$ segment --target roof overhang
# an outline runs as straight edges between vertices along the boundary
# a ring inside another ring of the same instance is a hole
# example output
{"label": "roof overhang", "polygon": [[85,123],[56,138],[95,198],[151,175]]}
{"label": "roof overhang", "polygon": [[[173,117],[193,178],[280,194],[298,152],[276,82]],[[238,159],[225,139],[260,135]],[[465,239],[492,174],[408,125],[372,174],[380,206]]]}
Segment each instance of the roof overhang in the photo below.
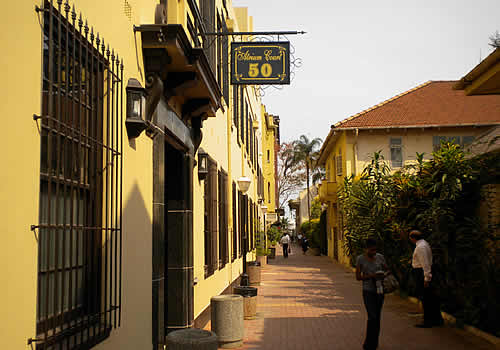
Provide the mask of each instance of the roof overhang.
{"label": "roof overhang", "polygon": [[477,123],[463,123],[459,124],[437,124],[415,125],[388,126],[358,127],[354,127],[334,128],[334,132],[346,131],[377,130],[383,130],[404,129],[421,129],[438,128],[461,127],[488,127],[498,125],[500,125],[500,123],[483,123],[485,124]]}
{"label": "roof overhang", "polygon": [[466,95],[500,94],[500,48],[498,48],[494,51],[452,87],[457,90],[464,90]]}
{"label": "roof overhang", "polygon": [[149,24],[134,27],[134,30],[141,33],[144,67],[147,79],[152,73],[158,75],[163,82],[164,88],[164,94],[166,98],[177,97],[182,105],[182,118],[202,117],[203,119],[215,116],[217,111],[221,106],[222,92],[202,48],[192,46],[182,25],[178,24]]}
{"label": "roof overhang", "polygon": [[325,165],[327,160],[328,156],[335,144],[335,142],[338,137],[338,133],[334,127],[332,126],[329,133],[322,146],[320,150],[320,154],[318,158],[317,164],[320,165]]}

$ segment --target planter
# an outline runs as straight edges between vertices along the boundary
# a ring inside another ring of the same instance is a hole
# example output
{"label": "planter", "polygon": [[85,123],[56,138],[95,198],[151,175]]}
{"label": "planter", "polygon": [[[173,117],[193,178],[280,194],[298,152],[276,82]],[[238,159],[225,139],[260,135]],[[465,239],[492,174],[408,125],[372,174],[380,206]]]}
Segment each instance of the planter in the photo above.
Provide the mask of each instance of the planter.
{"label": "planter", "polygon": [[263,268],[267,265],[267,256],[265,255],[263,256],[257,256],[257,260],[261,265],[262,269]]}
{"label": "planter", "polygon": [[249,284],[252,285],[260,285],[261,279],[261,267],[260,263],[256,261],[251,261],[253,262],[247,262],[247,272],[249,279]]}
{"label": "planter", "polygon": [[276,255],[276,248],[274,247],[270,247],[269,250],[270,250],[270,254],[268,258],[270,259],[274,259]]}

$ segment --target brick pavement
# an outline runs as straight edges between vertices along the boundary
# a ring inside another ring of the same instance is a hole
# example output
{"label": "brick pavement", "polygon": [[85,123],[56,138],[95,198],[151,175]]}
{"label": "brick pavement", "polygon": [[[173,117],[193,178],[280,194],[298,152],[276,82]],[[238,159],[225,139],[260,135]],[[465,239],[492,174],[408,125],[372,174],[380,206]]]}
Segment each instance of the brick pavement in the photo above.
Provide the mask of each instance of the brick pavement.
{"label": "brick pavement", "polygon": [[[326,257],[304,256],[298,247],[294,247],[292,253],[288,259],[279,256],[262,271],[262,283],[259,288],[258,305],[258,318],[254,320],[245,320],[245,339],[243,349],[278,350],[282,349],[299,350],[311,350],[334,349],[339,350],[361,349],[365,330],[366,314],[362,302],[360,282],[356,281],[353,273],[341,265],[333,263]],[[439,349],[468,350],[475,349],[479,350],[494,349],[492,345],[463,331],[454,328],[444,327],[429,329],[418,329],[412,326],[420,321],[417,306],[394,296],[387,296],[384,304],[381,329],[380,350],[424,350]]]}

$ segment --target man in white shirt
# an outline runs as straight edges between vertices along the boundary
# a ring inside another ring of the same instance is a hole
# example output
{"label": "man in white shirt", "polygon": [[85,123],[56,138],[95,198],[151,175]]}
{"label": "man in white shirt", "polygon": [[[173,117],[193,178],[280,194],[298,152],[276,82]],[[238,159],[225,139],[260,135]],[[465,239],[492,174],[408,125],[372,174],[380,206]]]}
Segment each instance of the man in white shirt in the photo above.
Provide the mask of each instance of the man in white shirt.
{"label": "man in white shirt", "polygon": [[284,258],[288,258],[289,246],[291,240],[289,235],[287,233],[281,238],[280,243],[282,246],[283,250],[283,254]]}
{"label": "man in white shirt", "polygon": [[441,315],[439,299],[435,293],[434,289],[435,281],[433,281],[432,268],[432,251],[430,245],[424,240],[421,232],[417,230],[410,231],[409,237],[412,243],[416,245],[413,255],[412,266],[414,268],[417,286],[417,294],[422,301],[424,312],[424,323],[415,326],[419,328],[430,328],[435,326],[439,326],[443,324],[443,319]]}

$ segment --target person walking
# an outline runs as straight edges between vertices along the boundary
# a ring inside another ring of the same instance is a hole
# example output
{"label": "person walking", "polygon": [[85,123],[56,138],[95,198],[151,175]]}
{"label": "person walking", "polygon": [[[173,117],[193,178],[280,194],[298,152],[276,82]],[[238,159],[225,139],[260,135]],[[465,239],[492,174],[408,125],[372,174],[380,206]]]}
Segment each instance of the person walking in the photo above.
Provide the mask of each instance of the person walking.
{"label": "person walking", "polygon": [[440,326],[444,324],[440,309],[440,302],[438,297],[435,292],[436,284],[432,274],[432,252],[431,247],[428,242],[423,239],[423,234],[417,230],[412,230],[409,235],[410,241],[415,245],[415,249],[413,253],[412,266],[414,271],[417,287],[417,295],[422,302],[424,313],[424,318],[423,323],[415,325],[419,328],[430,328],[436,326]]}
{"label": "person walking", "polygon": [[384,256],[381,254],[377,253],[377,241],[373,239],[367,239],[365,242],[365,252],[357,257],[356,266],[356,279],[362,282],[362,292],[364,304],[367,312],[368,318],[367,322],[366,335],[363,345],[363,350],[377,350],[379,339],[382,307],[384,302],[384,296],[382,283],[385,273],[388,269]]}
{"label": "person walking", "polygon": [[305,255],[307,250],[308,250],[309,246],[309,242],[307,238],[304,235],[301,242],[302,250],[303,250],[303,254]]}
{"label": "person walking", "polygon": [[290,242],[291,241],[290,237],[287,232],[282,238],[281,237],[280,243],[282,246],[283,250],[283,254],[284,258],[288,258]]}

